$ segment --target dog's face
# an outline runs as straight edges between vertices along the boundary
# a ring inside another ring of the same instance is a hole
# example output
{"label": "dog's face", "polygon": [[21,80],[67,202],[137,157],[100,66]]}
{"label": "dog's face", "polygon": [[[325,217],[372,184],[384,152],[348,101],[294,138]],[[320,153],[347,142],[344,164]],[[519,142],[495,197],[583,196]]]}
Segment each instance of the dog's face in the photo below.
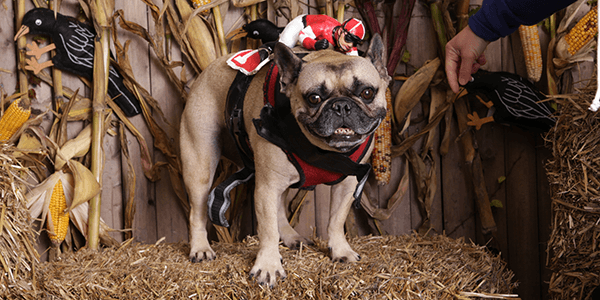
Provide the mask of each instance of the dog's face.
{"label": "dog's face", "polygon": [[327,150],[346,152],[363,142],[378,126],[386,113],[385,93],[390,79],[384,65],[384,49],[380,37],[375,36],[365,57],[350,56],[330,50],[315,51],[300,60],[283,43],[275,46],[274,59],[278,66],[281,78],[281,89],[290,99],[292,111],[303,132],[314,145]]}

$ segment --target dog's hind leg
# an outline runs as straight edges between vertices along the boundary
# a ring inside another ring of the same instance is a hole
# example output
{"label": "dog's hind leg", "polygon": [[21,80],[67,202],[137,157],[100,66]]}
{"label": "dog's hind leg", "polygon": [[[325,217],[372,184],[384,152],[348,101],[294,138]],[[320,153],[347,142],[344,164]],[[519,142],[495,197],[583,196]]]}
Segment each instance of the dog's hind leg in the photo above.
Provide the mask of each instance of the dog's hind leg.
{"label": "dog's hind leg", "polygon": [[352,249],[346,239],[344,231],[344,225],[353,201],[353,193],[358,182],[355,176],[349,176],[341,182],[332,186],[331,192],[330,217],[328,227],[328,243],[333,261],[346,262],[352,262],[360,260],[360,255]]}
{"label": "dog's hind leg", "polygon": [[198,124],[197,121],[189,119],[200,117],[185,112],[182,116],[182,125],[180,129],[181,141],[181,148],[182,170],[183,176],[190,201],[190,231],[189,235],[191,250],[189,255],[191,262],[198,262],[204,260],[211,260],[215,258],[215,253],[210,246],[208,239],[206,226],[208,221],[207,206],[207,200],[211,185],[213,181],[216,168],[221,156],[220,145],[218,141],[218,137],[220,130],[216,128],[208,128],[217,124]]}
{"label": "dog's hind leg", "polygon": [[278,226],[280,237],[284,244],[286,246],[291,249],[299,249],[301,242],[305,245],[312,245],[313,243],[296,232],[296,230],[290,225],[288,220],[286,216],[285,207],[285,195],[288,193],[284,193],[279,202],[278,213]]}

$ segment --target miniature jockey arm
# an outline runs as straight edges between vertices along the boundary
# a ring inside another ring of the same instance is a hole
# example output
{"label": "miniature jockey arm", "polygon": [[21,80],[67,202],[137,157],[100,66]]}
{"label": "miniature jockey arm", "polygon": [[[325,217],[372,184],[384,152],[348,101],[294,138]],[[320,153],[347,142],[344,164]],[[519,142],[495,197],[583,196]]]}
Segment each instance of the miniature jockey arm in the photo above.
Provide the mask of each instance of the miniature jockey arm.
{"label": "miniature jockey arm", "polygon": [[298,35],[299,40],[301,44],[305,49],[310,50],[322,50],[328,48],[330,43],[326,38],[318,39],[317,38],[312,29],[312,26],[308,26],[300,31]]}

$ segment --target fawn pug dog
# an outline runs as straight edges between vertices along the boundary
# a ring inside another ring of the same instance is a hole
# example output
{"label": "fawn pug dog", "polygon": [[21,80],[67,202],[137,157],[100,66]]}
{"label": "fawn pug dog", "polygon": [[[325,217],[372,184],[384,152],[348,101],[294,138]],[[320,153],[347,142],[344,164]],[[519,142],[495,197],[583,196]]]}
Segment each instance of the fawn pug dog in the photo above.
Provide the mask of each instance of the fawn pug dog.
{"label": "fawn pug dog", "polygon": [[[370,142],[373,133],[386,114],[385,93],[390,79],[385,68],[385,49],[380,37],[375,34],[364,57],[346,55],[330,50],[313,51],[301,58],[285,45],[278,43],[274,48],[272,59],[279,72],[279,93],[284,96],[285,109],[274,108],[271,104],[265,104],[265,75],[273,69],[263,68],[251,80],[244,95],[243,120],[239,125],[244,127],[253,158],[252,168],[255,182],[254,197],[260,247],[250,274],[259,283],[274,286],[278,277],[286,278],[278,248],[279,240],[292,249],[308,241],[296,232],[286,220],[283,193],[290,187],[299,187],[303,183],[314,184],[305,172],[298,166],[315,164],[329,175],[334,174],[331,193],[330,218],[328,225],[328,244],[333,261],[356,261],[361,258],[350,246],[345,237],[344,223],[353,202],[358,200],[370,168],[367,162],[374,143]],[[207,224],[209,212],[209,195],[216,168],[222,155],[240,165],[244,164],[228,125],[230,119],[225,112],[228,105],[226,99],[231,92],[230,87],[238,73],[225,63],[227,56],[218,59],[203,71],[192,86],[181,120],[180,135],[183,176],[191,204],[190,220],[190,261],[213,260],[216,256],[207,239]],[[361,147],[359,155],[354,155],[352,162],[348,162],[349,153],[354,153]]]}

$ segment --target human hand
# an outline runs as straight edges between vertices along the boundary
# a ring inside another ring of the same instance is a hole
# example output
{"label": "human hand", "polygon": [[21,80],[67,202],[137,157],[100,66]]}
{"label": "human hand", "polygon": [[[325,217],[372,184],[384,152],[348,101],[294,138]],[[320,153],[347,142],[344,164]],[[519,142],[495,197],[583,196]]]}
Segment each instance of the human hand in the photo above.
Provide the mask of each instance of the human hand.
{"label": "human hand", "polygon": [[469,82],[471,78],[471,74],[475,73],[480,67],[486,63],[486,59],[483,53],[489,43],[478,36],[467,26],[446,44],[446,57],[445,68],[449,85],[455,94],[459,92],[459,84],[464,85]]}
{"label": "human hand", "polygon": [[321,39],[316,42],[314,46],[315,48],[315,50],[323,50],[328,48],[329,47],[329,43],[327,39]]}

